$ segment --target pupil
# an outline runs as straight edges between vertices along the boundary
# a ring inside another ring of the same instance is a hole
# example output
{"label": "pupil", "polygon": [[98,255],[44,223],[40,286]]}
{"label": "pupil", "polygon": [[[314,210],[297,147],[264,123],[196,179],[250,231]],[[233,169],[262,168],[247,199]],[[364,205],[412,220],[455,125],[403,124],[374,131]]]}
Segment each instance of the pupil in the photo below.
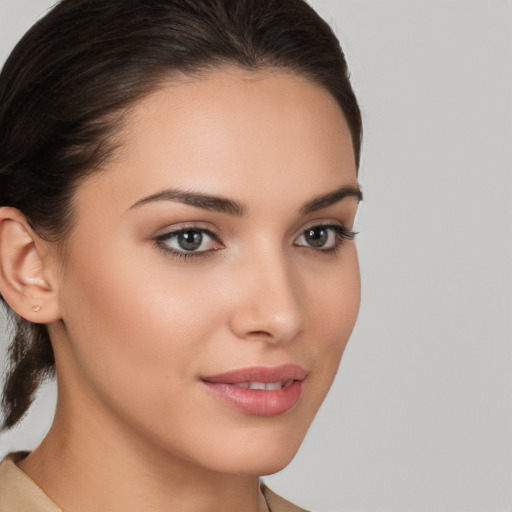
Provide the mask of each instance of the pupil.
{"label": "pupil", "polygon": [[201,245],[202,241],[202,236],[201,232],[197,231],[188,231],[178,234],[178,242],[181,248],[185,250],[190,251],[198,249]]}
{"label": "pupil", "polygon": [[305,238],[310,245],[314,247],[319,247],[323,246],[327,242],[328,236],[327,230],[321,227],[310,229],[305,232]]}

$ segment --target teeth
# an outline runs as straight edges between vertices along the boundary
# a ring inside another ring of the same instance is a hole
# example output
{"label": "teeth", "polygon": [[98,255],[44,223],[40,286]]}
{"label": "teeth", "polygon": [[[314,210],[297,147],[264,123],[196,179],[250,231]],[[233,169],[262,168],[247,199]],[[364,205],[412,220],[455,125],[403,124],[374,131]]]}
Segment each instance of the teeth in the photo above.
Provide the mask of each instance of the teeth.
{"label": "teeth", "polygon": [[280,381],[269,383],[258,382],[254,381],[249,381],[251,382],[247,382],[237,383],[236,385],[243,388],[247,389],[256,390],[278,390],[287,385],[291,380],[284,383]]}
{"label": "teeth", "polygon": [[249,389],[256,390],[265,390],[265,383],[259,382],[249,382]]}

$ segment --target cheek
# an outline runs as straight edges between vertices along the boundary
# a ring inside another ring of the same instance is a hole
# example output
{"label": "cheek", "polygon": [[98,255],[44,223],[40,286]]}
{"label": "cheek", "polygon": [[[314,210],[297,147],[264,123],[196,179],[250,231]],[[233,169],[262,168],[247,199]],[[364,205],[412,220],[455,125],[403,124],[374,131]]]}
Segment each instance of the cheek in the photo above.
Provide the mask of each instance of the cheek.
{"label": "cheek", "polygon": [[169,263],[163,255],[149,251],[122,250],[122,244],[113,244],[113,248],[104,245],[100,259],[90,253],[70,262],[61,299],[68,337],[63,382],[73,388],[74,396],[92,398],[90,403],[127,425],[175,453],[214,467],[232,461],[229,471],[252,464],[250,470],[258,474],[276,471],[288,463],[300,444],[335,376],[342,353],[356,319],[359,305],[359,276],[355,246],[347,245],[339,264],[325,265],[297,263],[294,276],[297,286],[297,300],[305,319],[305,330],[292,343],[282,345],[282,358],[304,363],[310,371],[311,379],[303,398],[294,412],[264,424],[255,419],[243,419],[213,402],[197,384],[197,377],[214,362],[216,370],[241,361],[237,356],[243,351],[245,363],[254,356],[253,345],[233,337],[227,327],[230,315],[237,311],[237,296],[247,294],[247,279],[242,275],[233,276],[233,267],[228,264],[221,269],[197,265],[192,272],[187,267]]}
{"label": "cheek", "polygon": [[311,322],[313,326],[311,330],[314,337],[314,345],[317,355],[315,359],[322,371],[329,386],[336,373],[342,355],[354,327],[359,312],[361,287],[358,260],[355,244],[350,244],[342,249],[341,264],[336,271],[324,276],[320,275],[315,279],[324,285],[315,287],[316,293],[311,295]]}
{"label": "cheek", "polygon": [[91,386],[105,398],[137,408],[141,406],[149,408],[157,406],[157,402],[162,400],[170,405],[179,398],[179,394],[172,395],[169,391],[180,379],[189,378],[196,373],[200,359],[201,347],[219,314],[220,305],[207,292],[208,288],[198,288],[200,279],[188,279],[179,272],[171,272],[171,267],[162,259],[159,265],[154,265],[153,256],[133,258],[128,255],[104,250],[100,261],[86,256],[70,264],[74,272],[66,277],[66,288],[62,298],[64,319],[69,337],[68,343],[73,355],[74,363]]}

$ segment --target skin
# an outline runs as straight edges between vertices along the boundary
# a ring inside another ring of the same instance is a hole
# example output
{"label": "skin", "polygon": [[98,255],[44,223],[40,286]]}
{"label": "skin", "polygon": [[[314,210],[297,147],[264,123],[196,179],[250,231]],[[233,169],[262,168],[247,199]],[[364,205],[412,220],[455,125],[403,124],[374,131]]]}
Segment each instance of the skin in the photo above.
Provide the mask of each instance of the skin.
{"label": "skin", "polygon": [[[305,229],[324,223],[352,227],[359,199],[350,196],[311,213],[300,212],[302,204],[343,187],[358,188],[350,133],[338,105],[328,92],[300,77],[276,70],[254,73],[225,68],[201,78],[166,85],[139,102],[125,119],[120,148],[102,172],[94,174],[79,186],[74,199],[75,223],[63,250],[38,240],[46,288],[52,290],[40,311],[57,311],[49,329],[56,356],[59,397],[54,424],[41,446],[19,464],[64,511],[150,511],[267,510],[258,488],[258,476],[278,471],[291,462],[333,380],[359,310],[360,282],[355,242],[344,239],[336,252],[313,248],[301,237]],[[221,401],[205,389],[200,377],[250,366],[272,366],[295,363],[309,371],[302,398],[293,409],[273,417],[250,416]],[[167,253],[154,239],[173,229],[191,225],[213,231],[217,236],[200,256],[186,259]],[[243,205],[245,215],[213,211],[172,200],[138,201],[169,188],[205,193],[235,200]]]}

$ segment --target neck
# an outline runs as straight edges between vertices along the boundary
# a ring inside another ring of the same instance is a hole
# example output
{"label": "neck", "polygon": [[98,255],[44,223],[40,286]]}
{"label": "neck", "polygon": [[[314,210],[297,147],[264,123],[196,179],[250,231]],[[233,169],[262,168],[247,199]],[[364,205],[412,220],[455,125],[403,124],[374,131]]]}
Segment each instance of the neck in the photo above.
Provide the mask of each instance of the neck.
{"label": "neck", "polygon": [[25,459],[18,464],[23,471],[28,474],[59,507],[67,512],[92,512],[108,510],[112,512],[133,512],[143,510],[159,511],[178,510],[182,512],[237,511],[264,512],[268,510],[260,490],[258,476],[232,475],[209,470],[155,446],[134,432],[103,417],[98,422],[98,417],[87,412],[93,410],[80,401],[80,411],[74,410],[64,396],[59,398],[55,419],[50,431],[40,446]]}

